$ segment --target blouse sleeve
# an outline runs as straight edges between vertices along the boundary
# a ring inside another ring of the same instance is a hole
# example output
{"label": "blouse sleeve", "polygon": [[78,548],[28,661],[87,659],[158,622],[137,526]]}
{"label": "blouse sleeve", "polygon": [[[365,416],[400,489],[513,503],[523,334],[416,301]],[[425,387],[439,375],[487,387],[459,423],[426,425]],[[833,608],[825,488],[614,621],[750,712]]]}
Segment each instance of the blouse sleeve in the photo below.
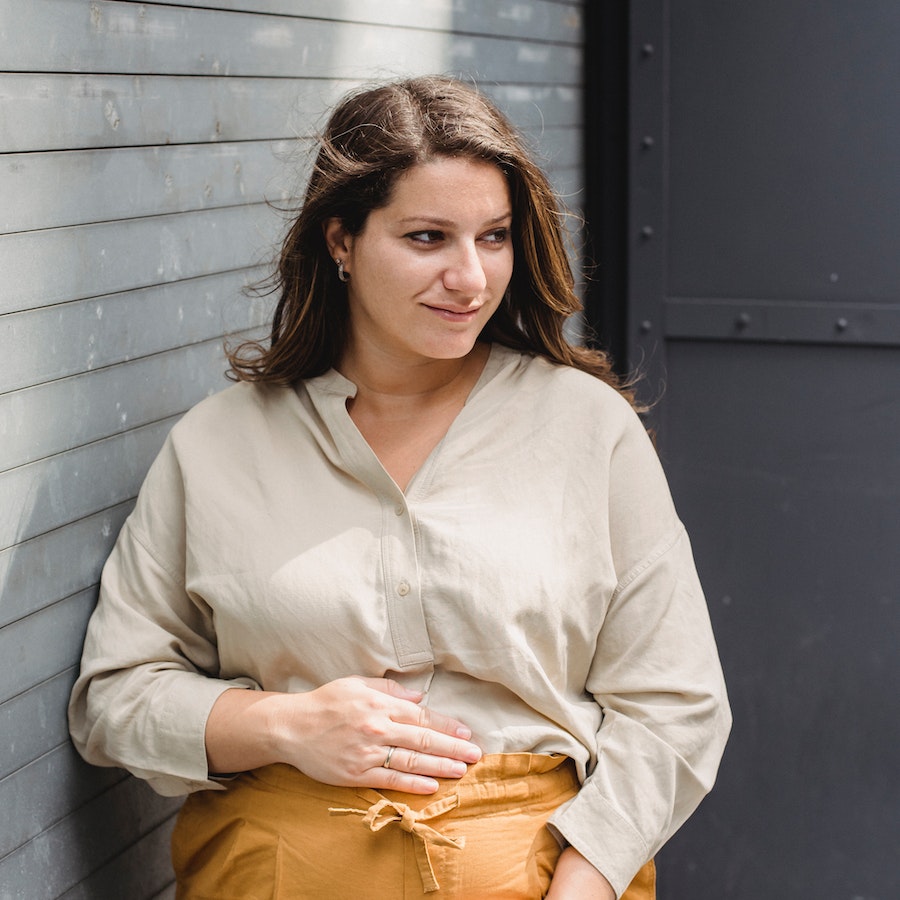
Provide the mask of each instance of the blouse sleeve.
{"label": "blouse sleeve", "polygon": [[69,725],[74,744],[86,761],[101,766],[119,766],[144,779],[160,794],[172,796],[222,786],[208,775],[205,746],[205,727],[210,710],[220,694],[230,688],[258,687],[249,679],[220,680],[215,632],[210,610],[200,599],[189,595],[184,586],[185,554],[184,491],[176,456],[170,439],[151,468],[133,513],[125,524],[102,575],[99,601],[89,623],[80,672],[69,703]]}
{"label": "blouse sleeve", "polygon": [[698,579],[687,534],[676,517],[662,471],[646,436],[632,433],[613,457],[610,526],[616,558],[625,564],[607,609],[585,689],[603,709],[602,723],[596,738],[596,764],[576,797],[552,816],[551,826],[607,877],[620,897],[639,868],[654,855],[690,815],[713,784],[731,724],[724,682],[704,596]]}

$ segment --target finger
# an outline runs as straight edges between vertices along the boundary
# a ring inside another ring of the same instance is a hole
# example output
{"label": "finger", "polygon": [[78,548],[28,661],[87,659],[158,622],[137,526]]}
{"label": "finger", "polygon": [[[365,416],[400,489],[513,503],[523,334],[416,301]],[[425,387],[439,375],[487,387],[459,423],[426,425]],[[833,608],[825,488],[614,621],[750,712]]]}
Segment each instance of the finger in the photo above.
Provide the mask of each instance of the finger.
{"label": "finger", "polygon": [[441,784],[433,778],[392,769],[385,769],[380,767],[370,770],[366,775],[364,782],[365,786],[377,790],[393,790],[407,793],[427,795],[435,793]]}
{"label": "finger", "polygon": [[394,722],[417,726],[422,729],[437,732],[467,741],[472,737],[472,731],[465,724],[454,718],[438,713],[431,709],[412,703],[404,702],[391,709],[390,715]]}
{"label": "finger", "polygon": [[390,758],[390,769],[396,771],[436,778],[448,778],[457,779],[465,775],[468,770],[468,764],[459,760],[425,753],[396,746]]}
{"label": "finger", "polygon": [[468,741],[472,736],[471,729],[460,721],[437,712],[426,706],[417,706],[415,724],[422,728],[440,732]]}
{"label": "finger", "polygon": [[415,725],[396,724],[390,742],[396,747],[433,757],[437,757],[460,761],[468,764],[476,762],[482,757],[482,751],[478,746],[470,741],[452,737],[440,732]]}
{"label": "finger", "polygon": [[357,679],[373,689],[397,698],[403,704],[391,710],[391,718],[395,721],[419,725],[420,727],[437,731],[467,740],[472,736],[471,729],[460,721],[418,705],[424,695],[423,692],[407,689],[392,679],[360,677]]}
{"label": "finger", "polygon": [[408,689],[393,679],[368,677],[357,676],[357,679],[372,689],[388,695],[414,704],[420,701],[424,695],[422,691],[418,690]]}

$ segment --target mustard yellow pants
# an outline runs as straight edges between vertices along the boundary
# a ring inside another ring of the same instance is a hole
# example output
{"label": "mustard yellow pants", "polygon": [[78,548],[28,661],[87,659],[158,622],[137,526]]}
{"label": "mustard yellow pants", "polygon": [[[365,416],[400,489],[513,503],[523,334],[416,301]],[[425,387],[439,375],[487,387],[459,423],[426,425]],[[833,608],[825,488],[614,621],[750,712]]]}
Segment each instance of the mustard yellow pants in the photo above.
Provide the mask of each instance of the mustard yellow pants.
{"label": "mustard yellow pants", "polygon": [[[312,780],[290,766],[274,765],[242,775],[225,790],[194,793],[186,800],[173,833],[173,861],[177,878],[177,900],[405,900],[427,897],[431,900],[532,900],[545,896],[561,849],[545,824],[552,812],[577,792],[579,785],[571,760],[561,756],[518,753],[487,755],[460,780],[442,780],[438,793],[429,796],[331,786]],[[655,900],[655,873],[652,860],[640,871],[622,900]]]}

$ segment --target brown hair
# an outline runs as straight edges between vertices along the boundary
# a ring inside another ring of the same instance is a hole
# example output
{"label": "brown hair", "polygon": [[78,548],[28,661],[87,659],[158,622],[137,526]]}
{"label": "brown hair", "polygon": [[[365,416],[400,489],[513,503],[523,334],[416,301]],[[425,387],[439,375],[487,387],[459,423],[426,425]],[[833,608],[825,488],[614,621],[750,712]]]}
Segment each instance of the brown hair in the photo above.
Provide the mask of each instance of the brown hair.
{"label": "brown hair", "polygon": [[271,286],[279,295],[268,347],[251,340],[228,352],[233,379],[286,385],[321,374],[338,363],[347,339],[349,315],[345,285],[341,284],[323,236],[322,225],[328,218],[338,217],[350,235],[362,231],[369,213],[388,204],[396,178],[412,167],[442,155],[485,160],[498,166],[509,182],[513,215],[512,234],[515,262],[508,293],[480,337],[589,372],[627,395],[605,352],[571,345],[562,333],[565,320],[581,309],[563,239],[562,213],[546,176],[530,157],[519,134],[491,102],[468,85],[454,79],[432,76],[395,82],[351,94],[336,107],[327,124],[302,206],[286,235]]}

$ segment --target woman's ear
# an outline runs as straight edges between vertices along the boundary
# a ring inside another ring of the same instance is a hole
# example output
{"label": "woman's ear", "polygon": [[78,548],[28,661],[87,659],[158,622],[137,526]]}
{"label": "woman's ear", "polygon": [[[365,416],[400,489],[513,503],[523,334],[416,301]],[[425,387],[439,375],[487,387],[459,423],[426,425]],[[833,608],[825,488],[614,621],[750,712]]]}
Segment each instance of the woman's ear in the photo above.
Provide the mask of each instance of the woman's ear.
{"label": "woman's ear", "polygon": [[352,235],[344,228],[341,218],[334,217],[324,220],[322,226],[324,238],[331,258],[343,258],[348,255],[352,247]]}

